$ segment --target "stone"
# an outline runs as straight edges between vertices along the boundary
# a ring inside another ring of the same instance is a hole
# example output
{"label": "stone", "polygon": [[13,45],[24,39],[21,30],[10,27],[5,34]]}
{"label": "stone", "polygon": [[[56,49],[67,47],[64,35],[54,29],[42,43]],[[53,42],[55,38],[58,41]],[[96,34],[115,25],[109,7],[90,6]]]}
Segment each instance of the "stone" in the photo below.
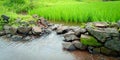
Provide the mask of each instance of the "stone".
{"label": "stone", "polygon": [[42,17],[40,17],[37,22],[38,26],[45,28],[48,28],[48,24],[49,24],[47,20]]}
{"label": "stone", "polygon": [[7,38],[11,38],[12,36],[12,34],[7,34],[6,36]]}
{"label": "stone", "polygon": [[32,29],[32,27],[18,27],[17,32],[21,34],[28,34]]}
{"label": "stone", "polygon": [[6,35],[5,31],[0,31],[0,36]]}
{"label": "stone", "polygon": [[72,30],[74,31],[74,32],[79,30],[82,29],[78,26],[72,26],[68,28]]}
{"label": "stone", "polygon": [[114,56],[117,56],[118,54],[116,51],[109,49],[105,47],[101,47],[100,49],[102,54]]}
{"label": "stone", "polygon": [[12,28],[9,29],[10,33],[10,34],[14,35],[17,34],[17,28],[10,27]]}
{"label": "stone", "polygon": [[76,50],[76,49],[72,43],[70,42],[66,42],[62,43],[64,49],[66,49],[70,51],[75,50]]}
{"label": "stone", "polygon": [[83,34],[87,32],[86,29],[81,29],[83,28],[80,29],[76,31],[75,30],[75,35],[78,37],[80,37],[82,33]]}
{"label": "stone", "polygon": [[28,27],[29,25],[29,23],[27,22],[20,22],[20,27]]}
{"label": "stone", "polygon": [[24,41],[28,41],[32,39],[31,38],[30,36],[27,36],[23,38]]}
{"label": "stone", "polygon": [[105,47],[106,47],[112,50],[119,51],[120,51],[120,40],[118,39],[111,39],[113,40],[109,40],[105,42]]}
{"label": "stone", "polygon": [[38,35],[42,33],[42,31],[41,27],[35,26],[32,28],[32,32],[34,35]]}
{"label": "stone", "polygon": [[28,31],[30,32],[27,34],[32,35],[33,34],[32,31]]}
{"label": "stone", "polygon": [[99,42],[93,37],[89,35],[82,34],[80,40],[82,43],[83,44],[87,46],[91,46],[98,47],[103,45]]}
{"label": "stone", "polygon": [[100,48],[93,48],[93,49],[92,53],[94,54],[98,54],[102,51],[101,50]]}
{"label": "stone", "polygon": [[56,34],[64,34],[68,32],[69,30],[68,26],[60,26],[61,27],[58,27],[56,32],[58,33]]}
{"label": "stone", "polygon": [[79,41],[74,41],[72,42],[75,47],[80,50],[86,50],[87,47],[84,45]]}
{"label": "stone", "polygon": [[120,29],[120,19],[117,23],[117,24]]}
{"label": "stone", "polygon": [[14,41],[21,41],[23,37],[19,35],[14,35],[10,38]]}
{"label": "stone", "polygon": [[93,25],[89,23],[86,27],[86,28],[89,33],[90,34],[94,37],[99,41],[101,42],[105,42],[108,38],[119,37],[119,33],[117,29],[115,28],[97,28],[93,26]]}
{"label": "stone", "polygon": [[4,28],[5,33],[7,34],[11,33],[10,30],[12,27],[8,25],[4,25],[3,30]]}
{"label": "stone", "polygon": [[93,23],[95,27],[104,28],[108,27],[108,24],[105,22],[95,22]]}
{"label": "stone", "polygon": [[74,32],[71,30],[67,32],[68,33],[63,34],[63,36],[73,34],[75,34],[75,32]]}
{"label": "stone", "polygon": [[37,23],[33,20],[29,21],[29,24],[35,24]]}
{"label": "stone", "polygon": [[93,52],[94,47],[90,46],[87,47],[89,48],[87,48],[90,53],[94,53]]}
{"label": "stone", "polygon": [[63,41],[68,41],[68,42],[76,40],[80,40],[81,39],[76,36],[77,35],[71,34],[68,34],[64,35],[65,40]]}
{"label": "stone", "polygon": [[53,25],[49,27],[51,30],[56,31],[58,28],[59,27],[63,25],[61,24],[50,24]]}
{"label": "stone", "polygon": [[1,15],[1,18],[5,21],[3,22],[7,22],[8,23],[10,18],[11,17],[9,17],[5,15]]}
{"label": "stone", "polygon": [[50,29],[44,29],[44,34],[48,34],[47,35],[51,33],[53,31]]}
{"label": "stone", "polygon": [[35,19],[38,19],[40,17],[36,14],[35,14],[31,16]]}
{"label": "stone", "polygon": [[21,18],[17,18],[15,22],[18,23],[22,22],[21,21]]}

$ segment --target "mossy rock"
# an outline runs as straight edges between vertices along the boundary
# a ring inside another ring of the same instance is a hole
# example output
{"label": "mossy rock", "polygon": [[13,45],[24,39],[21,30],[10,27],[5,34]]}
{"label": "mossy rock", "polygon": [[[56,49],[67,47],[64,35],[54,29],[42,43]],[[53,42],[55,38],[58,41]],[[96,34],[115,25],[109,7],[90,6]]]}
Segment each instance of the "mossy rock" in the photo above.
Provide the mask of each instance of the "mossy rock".
{"label": "mossy rock", "polygon": [[81,43],[87,46],[93,46],[98,47],[103,45],[94,38],[90,36],[89,35],[86,39],[85,36],[83,39],[82,36],[80,41],[83,42]]}

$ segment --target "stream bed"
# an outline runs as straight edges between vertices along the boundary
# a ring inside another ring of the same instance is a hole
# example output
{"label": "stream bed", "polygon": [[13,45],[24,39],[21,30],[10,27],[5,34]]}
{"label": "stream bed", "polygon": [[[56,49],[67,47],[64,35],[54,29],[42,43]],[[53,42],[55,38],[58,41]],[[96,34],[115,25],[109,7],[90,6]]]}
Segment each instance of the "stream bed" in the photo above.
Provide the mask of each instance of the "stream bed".
{"label": "stream bed", "polygon": [[108,57],[100,54],[91,54],[86,51],[77,51],[79,50],[69,52],[69,51],[64,50],[62,47],[62,43],[64,38],[63,37],[58,35],[54,32],[52,32],[52,33],[46,36],[43,36],[34,40],[26,42],[22,42],[16,41],[18,42],[12,41],[10,41],[6,39],[0,38],[0,60],[120,60],[119,58],[112,57]]}

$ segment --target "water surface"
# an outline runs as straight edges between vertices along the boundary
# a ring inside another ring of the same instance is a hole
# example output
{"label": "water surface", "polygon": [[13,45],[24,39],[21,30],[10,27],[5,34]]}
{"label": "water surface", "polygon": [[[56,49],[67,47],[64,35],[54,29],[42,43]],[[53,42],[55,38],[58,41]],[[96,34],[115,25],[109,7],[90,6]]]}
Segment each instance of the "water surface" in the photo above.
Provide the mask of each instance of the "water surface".
{"label": "water surface", "polygon": [[43,37],[27,42],[17,42],[11,41],[1,38],[0,39],[0,60],[99,60],[97,59],[102,60],[109,60],[111,59],[118,60],[112,57],[108,57],[101,55],[94,55],[87,53],[89,52],[83,51],[74,51],[72,52],[64,51],[62,47],[62,43],[63,41],[61,40],[65,39],[61,36],[56,35],[56,33],[54,32],[50,33],[52,34],[45,36],[41,36]]}

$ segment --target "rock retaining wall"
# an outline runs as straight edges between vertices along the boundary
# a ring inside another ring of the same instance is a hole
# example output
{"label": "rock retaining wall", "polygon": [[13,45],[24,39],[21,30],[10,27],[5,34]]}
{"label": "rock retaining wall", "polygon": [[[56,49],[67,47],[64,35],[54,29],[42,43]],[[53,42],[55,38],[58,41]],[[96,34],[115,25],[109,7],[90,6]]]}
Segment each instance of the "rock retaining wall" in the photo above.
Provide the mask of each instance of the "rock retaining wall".
{"label": "rock retaining wall", "polygon": [[[32,40],[33,35],[35,37],[39,37],[43,35],[44,34],[48,34],[52,32],[50,31],[56,31],[57,34],[62,36],[66,39],[64,39],[63,48],[70,51],[78,49],[81,50],[85,50],[89,51],[89,52],[94,54],[97,53],[101,53],[106,55],[119,56],[120,56],[120,31],[119,33],[120,25],[118,21],[118,24],[115,24],[111,25],[107,23],[103,22],[91,22],[86,24],[85,28],[81,28],[78,26],[65,26],[61,24],[55,24],[47,23],[47,28],[43,28],[42,26],[42,28],[39,26],[29,27],[28,25],[26,26],[21,26],[16,28],[9,25],[4,25],[4,30],[0,31],[0,36],[3,36],[10,39],[10,40],[17,41],[25,41]],[[20,24],[24,24],[26,23],[22,23]],[[115,25],[117,26],[114,26]]]}
{"label": "rock retaining wall", "polygon": [[[87,50],[91,53],[101,53],[107,55],[116,56],[120,56],[120,39],[119,26],[114,27],[104,22],[89,22],[91,23],[87,23],[85,28],[75,27],[69,27],[69,28],[67,27],[66,29],[62,29],[61,31],[67,30],[67,32],[62,34],[62,32],[61,33],[63,37],[64,35],[65,41],[64,39],[63,47],[68,50],[77,50],[75,49],[83,50]],[[59,34],[61,32],[59,32],[56,30]],[[91,38],[92,36],[92,40]],[[58,28],[59,30],[59,27]]]}

